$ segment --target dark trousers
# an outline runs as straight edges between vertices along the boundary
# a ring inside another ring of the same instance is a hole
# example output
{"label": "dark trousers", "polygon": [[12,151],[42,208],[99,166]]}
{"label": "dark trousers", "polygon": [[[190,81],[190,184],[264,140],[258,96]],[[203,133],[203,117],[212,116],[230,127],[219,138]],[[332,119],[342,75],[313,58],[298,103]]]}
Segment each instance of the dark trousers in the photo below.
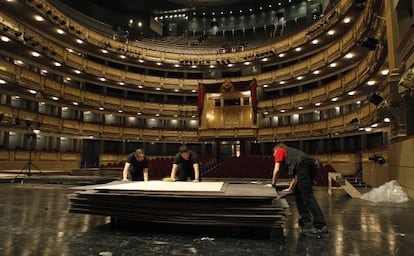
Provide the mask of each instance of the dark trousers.
{"label": "dark trousers", "polygon": [[311,225],[313,215],[313,226],[316,228],[321,228],[327,224],[325,220],[322,212],[315,198],[312,190],[313,180],[313,159],[307,159],[302,161],[296,170],[297,179],[297,183],[295,189],[294,189],[297,207],[298,211],[305,226]]}

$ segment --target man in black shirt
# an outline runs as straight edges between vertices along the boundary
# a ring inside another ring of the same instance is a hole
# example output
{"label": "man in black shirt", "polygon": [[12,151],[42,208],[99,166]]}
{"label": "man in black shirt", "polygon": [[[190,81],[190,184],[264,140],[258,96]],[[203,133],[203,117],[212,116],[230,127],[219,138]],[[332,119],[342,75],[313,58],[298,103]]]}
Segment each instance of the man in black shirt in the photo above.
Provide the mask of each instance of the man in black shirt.
{"label": "man in black shirt", "polygon": [[123,170],[123,181],[128,181],[128,171],[130,171],[130,174],[132,181],[148,181],[148,166],[149,166],[147,157],[145,156],[145,152],[141,149],[137,149],[136,151],[129,154]]}
{"label": "man in black shirt", "polygon": [[179,152],[175,156],[173,160],[173,164],[171,174],[171,179],[175,180],[177,171],[178,169],[178,181],[187,181],[188,178],[194,182],[199,182],[200,180],[199,162],[198,155],[194,151],[190,150],[184,144],[179,148]]}

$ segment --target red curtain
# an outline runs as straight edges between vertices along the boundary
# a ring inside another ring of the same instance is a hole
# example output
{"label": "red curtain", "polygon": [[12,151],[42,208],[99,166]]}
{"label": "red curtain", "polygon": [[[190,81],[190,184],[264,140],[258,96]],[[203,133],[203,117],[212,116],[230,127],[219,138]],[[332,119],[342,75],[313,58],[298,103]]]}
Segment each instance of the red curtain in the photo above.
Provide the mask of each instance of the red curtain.
{"label": "red curtain", "polygon": [[253,118],[255,125],[257,121],[256,115],[257,117],[257,81],[254,77],[250,84],[250,88],[252,104],[254,116],[254,118]]}
{"label": "red curtain", "polygon": [[203,108],[204,100],[204,87],[200,82],[198,85],[198,111],[199,121],[201,124],[201,116]]}

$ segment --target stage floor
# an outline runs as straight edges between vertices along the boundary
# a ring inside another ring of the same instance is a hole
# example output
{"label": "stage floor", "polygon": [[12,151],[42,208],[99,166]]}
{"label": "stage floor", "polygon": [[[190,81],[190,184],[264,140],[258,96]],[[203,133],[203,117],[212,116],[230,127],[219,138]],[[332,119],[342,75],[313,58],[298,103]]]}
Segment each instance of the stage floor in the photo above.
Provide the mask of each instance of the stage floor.
{"label": "stage floor", "polygon": [[29,255],[74,255],[79,256],[98,255],[102,252],[110,252],[113,256],[118,255],[132,256],[137,255],[211,255],[218,256],[241,255],[389,255],[412,255],[412,242],[414,238],[414,201],[401,204],[385,204],[373,203],[358,199],[349,198],[343,191],[335,190],[332,197],[328,196],[326,187],[314,187],[315,195],[328,222],[329,236],[323,239],[308,238],[303,236],[297,222],[298,216],[295,204],[294,196],[288,196],[287,200],[291,206],[291,215],[283,222],[282,237],[260,238],[253,233],[245,237],[237,237],[227,230],[217,233],[209,233],[202,230],[193,230],[189,232],[165,226],[161,230],[154,227],[134,226],[115,228],[111,225],[108,217],[95,215],[68,213],[69,201],[66,197],[72,192],[66,185],[46,184],[14,184],[8,183],[0,184],[0,210],[1,214],[0,223],[2,230],[0,234],[0,256]]}

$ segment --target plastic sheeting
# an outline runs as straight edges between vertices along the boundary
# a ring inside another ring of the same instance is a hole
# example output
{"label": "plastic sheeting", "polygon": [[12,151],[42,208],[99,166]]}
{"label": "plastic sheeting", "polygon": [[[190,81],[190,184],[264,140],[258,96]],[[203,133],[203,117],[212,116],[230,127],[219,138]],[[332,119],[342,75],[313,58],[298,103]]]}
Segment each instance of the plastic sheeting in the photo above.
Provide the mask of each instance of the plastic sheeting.
{"label": "plastic sheeting", "polygon": [[400,186],[396,180],[392,180],[377,188],[374,188],[369,192],[362,195],[361,198],[362,199],[374,202],[390,202],[401,203],[409,201],[407,194],[403,191],[401,186]]}

